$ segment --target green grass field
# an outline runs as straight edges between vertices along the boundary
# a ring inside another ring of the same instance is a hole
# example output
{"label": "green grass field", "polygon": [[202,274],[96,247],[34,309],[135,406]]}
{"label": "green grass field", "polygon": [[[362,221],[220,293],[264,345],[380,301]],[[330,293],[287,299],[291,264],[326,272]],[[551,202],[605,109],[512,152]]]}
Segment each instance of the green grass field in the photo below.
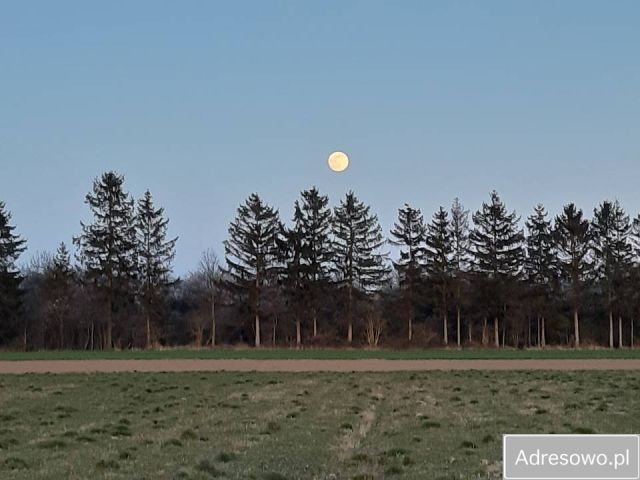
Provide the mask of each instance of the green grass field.
{"label": "green grass field", "polygon": [[26,479],[190,479],[235,478],[267,480],[290,479],[375,479],[379,478],[434,479],[501,479],[501,433],[632,433],[640,430],[640,375],[634,372],[476,372],[380,373],[376,374],[288,374],[240,373],[17,375],[0,376],[0,478]]}
{"label": "green grass field", "polygon": [[380,359],[399,360],[422,359],[600,359],[640,359],[640,349],[583,349],[579,350],[565,349],[534,349],[520,350],[507,348],[503,349],[441,349],[379,350],[353,349],[314,349],[226,348],[204,349],[133,350],[111,351],[45,351],[23,352],[0,351],[0,361],[35,360],[72,360],[95,359]]}

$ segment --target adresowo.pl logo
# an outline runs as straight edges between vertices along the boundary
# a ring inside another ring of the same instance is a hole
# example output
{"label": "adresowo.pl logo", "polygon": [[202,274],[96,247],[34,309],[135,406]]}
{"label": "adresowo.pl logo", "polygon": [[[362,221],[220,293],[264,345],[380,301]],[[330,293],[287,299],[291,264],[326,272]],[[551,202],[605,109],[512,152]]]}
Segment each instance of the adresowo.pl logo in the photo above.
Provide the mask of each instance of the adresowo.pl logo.
{"label": "adresowo.pl logo", "polygon": [[505,434],[503,438],[503,475],[505,480],[640,480],[640,435],[535,435]]}

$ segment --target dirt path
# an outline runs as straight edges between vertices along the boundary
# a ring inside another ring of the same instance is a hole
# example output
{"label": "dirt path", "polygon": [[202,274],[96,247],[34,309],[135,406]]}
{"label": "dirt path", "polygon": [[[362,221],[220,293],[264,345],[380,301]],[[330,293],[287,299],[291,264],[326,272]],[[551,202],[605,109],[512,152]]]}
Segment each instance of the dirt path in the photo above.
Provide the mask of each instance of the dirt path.
{"label": "dirt path", "polygon": [[244,360],[169,359],[161,360],[102,360],[0,361],[0,374],[45,373],[133,372],[241,371],[280,372],[379,372],[445,370],[640,370],[640,359],[590,359],[568,360],[384,360],[377,359],[347,360]]}

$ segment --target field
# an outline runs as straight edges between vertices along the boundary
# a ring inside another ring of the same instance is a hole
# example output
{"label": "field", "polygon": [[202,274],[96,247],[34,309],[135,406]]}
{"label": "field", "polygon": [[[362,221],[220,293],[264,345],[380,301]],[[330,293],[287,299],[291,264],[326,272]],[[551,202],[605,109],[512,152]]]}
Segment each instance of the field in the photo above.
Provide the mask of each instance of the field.
{"label": "field", "polygon": [[632,433],[640,430],[640,374],[633,372],[500,372],[462,371],[458,372],[342,373],[129,373],[120,374],[0,375],[0,478],[31,479],[130,478],[173,479],[245,478],[250,479],[375,479],[379,478],[440,479],[501,478],[501,433]]}
{"label": "field", "polygon": [[608,349],[604,348],[575,350],[555,348],[543,349],[525,349],[521,350],[506,348],[501,349],[481,348],[458,349],[454,348],[446,349],[441,348],[397,350],[335,349],[237,348],[224,348],[208,349],[197,349],[131,350],[109,350],[79,351],[75,350],[22,352],[0,351],[0,361],[23,360],[74,360],[97,359],[267,359],[277,360],[282,359],[329,359],[342,360],[365,359],[409,360],[430,359],[640,359],[640,349]]}

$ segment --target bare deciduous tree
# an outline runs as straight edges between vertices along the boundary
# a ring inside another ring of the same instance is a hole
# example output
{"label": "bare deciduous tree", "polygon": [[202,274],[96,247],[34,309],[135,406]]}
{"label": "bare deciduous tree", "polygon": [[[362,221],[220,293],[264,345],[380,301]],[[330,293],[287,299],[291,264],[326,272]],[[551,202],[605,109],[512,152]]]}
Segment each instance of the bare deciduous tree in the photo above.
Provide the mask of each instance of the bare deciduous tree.
{"label": "bare deciduous tree", "polygon": [[199,266],[199,272],[202,277],[207,296],[209,301],[210,309],[211,335],[209,343],[212,348],[216,346],[216,299],[219,294],[218,292],[221,279],[221,272],[217,256],[213,250],[207,249],[202,255]]}

